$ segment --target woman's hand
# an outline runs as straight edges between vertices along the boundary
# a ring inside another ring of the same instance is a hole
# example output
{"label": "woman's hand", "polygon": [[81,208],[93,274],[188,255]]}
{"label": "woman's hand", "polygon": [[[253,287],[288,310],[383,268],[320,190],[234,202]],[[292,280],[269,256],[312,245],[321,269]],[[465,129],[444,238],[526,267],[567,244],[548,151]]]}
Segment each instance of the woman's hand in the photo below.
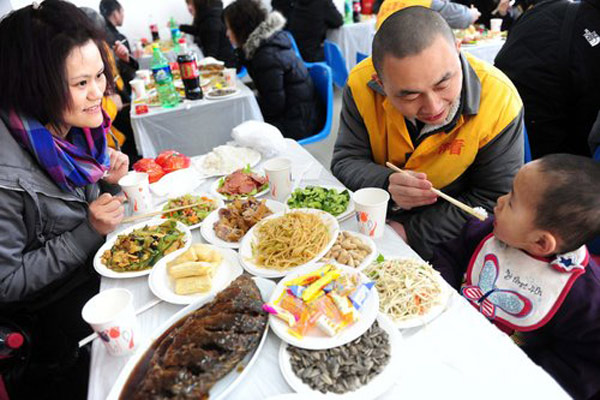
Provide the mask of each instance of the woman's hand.
{"label": "woman's hand", "polygon": [[124,45],[119,41],[115,41],[115,43],[113,49],[117,57],[123,61],[127,63],[129,63],[129,59],[130,55],[129,56],[129,51],[125,45]]}
{"label": "woman's hand", "polygon": [[409,171],[405,171],[402,173],[394,173],[390,175],[388,189],[395,203],[403,209],[408,210],[416,207],[433,204],[437,201],[437,195],[431,191],[432,186],[431,182],[427,180],[426,174]]}
{"label": "woman's hand", "polygon": [[117,184],[120,179],[127,174],[129,166],[129,160],[128,156],[121,152],[115,150],[111,148],[108,148],[110,159],[110,167],[108,173],[104,178],[104,181],[110,184]]}
{"label": "woman's hand", "polygon": [[91,225],[98,233],[104,236],[114,231],[121,222],[124,216],[124,208],[123,204],[124,198],[120,196],[113,196],[107,193],[105,193],[89,204],[89,215],[88,217]]}

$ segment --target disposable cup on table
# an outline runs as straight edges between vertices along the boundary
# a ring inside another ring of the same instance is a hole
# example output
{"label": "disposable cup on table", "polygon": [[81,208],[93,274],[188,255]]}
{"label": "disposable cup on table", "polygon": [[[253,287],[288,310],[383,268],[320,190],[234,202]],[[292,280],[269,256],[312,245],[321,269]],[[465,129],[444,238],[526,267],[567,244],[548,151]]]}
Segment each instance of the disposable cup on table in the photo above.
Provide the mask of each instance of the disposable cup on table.
{"label": "disposable cup on table", "polygon": [[353,200],[355,204],[356,213],[356,217],[358,225],[358,231],[363,234],[373,238],[379,238],[383,236],[385,226],[387,207],[390,196],[388,192],[379,188],[363,188],[353,193]]}
{"label": "disposable cup on table", "polygon": [[235,68],[227,68],[223,70],[223,75],[225,83],[227,88],[230,88],[235,89],[237,86],[237,72]]}
{"label": "disposable cup on table", "polygon": [[137,99],[141,99],[146,97],[147,96],[145,84],[144,80],[140,79],[134,79],[129,82],[131,87],[134,94],[134,98]]}
{"label": "disposable cup on table", "polygon": [[140,69],[142,70],[137,70],[135,73],[137,79],[140,79],[144,81],[145,85],[150,85],[152,82],[152,73],[150,70],[146,69]]}
{"label": "disposable cup on table", "polygon": [[489,29],[493,32],[500,32],[501,30],[503,20],[500,18],[494,18],[490,19],[490,25],[491,29]]}
{"label": "disposable cup on table", "polygon": [[109,354],[113,356],[120,356],[132,354],[136,350],[137,346],[140,341],[139,334],[139,326],[133,306],[133,295],[129,290],[122,288],[115,288],[105,290],[97,294],[86,303],[82,310],[82,317],[98,335],[104,344]]}
{"label": "disposable cup on table", "polygon": [[291,168],[291,160],[286,158],[273,158],[273,159],[266,161],[263,166],[266,175],[269,182],[270,192],[271,196],[277,201],[282,202],[290,195],[292,189]]}
{"label": "disposable cup on table", "polygon": [[130,204],[132,214],[138,214],[150,211],[152,207],[152,199],[150,191],[148,174],[143,172],[130,171],[123,177],[118,182],[124,192],[127,199]]}

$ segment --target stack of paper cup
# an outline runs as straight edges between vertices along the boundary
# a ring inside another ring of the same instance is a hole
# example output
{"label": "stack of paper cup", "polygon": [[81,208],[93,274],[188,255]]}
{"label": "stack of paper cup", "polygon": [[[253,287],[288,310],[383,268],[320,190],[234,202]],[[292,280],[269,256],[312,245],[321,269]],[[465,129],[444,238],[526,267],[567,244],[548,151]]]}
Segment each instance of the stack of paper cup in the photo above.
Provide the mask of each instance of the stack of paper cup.
{"label": "stack of paper cup", "polygon": [[147,173],[132,171],[130,171],[123,177],[118,182],[124,192],[127,199],[130,204],[132,214],[135,214],[147,212],[152,208],[152,199],[149,186],[149,177]]}
{"label": "stack of paper cup", "polygon": [[273,159],[266,161],[263,166],[266,175],[269,182],[271,196],[276,200],[282,202],[291,194],[292,185],[291,172],[291,160],[286,158],[273,158]]}
{"label": "stack of paper cup", "polygon": [[386,219],[387,207],[390,196],[388,192],[379,188],[363,188],[353,193],[353,199],[355,206],[359,232],[373,238],[377,238],[382,237],[385,229],[385,223]]}
{"label": "stack of paper cup", "polygon": [[229,88],[235,89],[237,85],[237,72],[235,68],[227,68],[223,70],[223,75],[226,87]]}
{"label": "stack of paper cup", "polygon": [[92,328],[98,335],[104,344],[109,354],[115,356],[120,356],[130,354],[134,352],[140,340],[138,336],[139,332],[139,328],[133,304],[133,296],[129,290],[122,288],[114,288],[100,292],[89,300],[82,309],[82,317]]}
{"label": "stack of paper cup", "polygon": [[502,25],[503,21],[501,18],[493,18],[491,19],[490,20],[490,25],[491,29],[489,29],[493,32],[500,32],[501,30]]}
{"label": "stack of paper cup", "polygon": [[134,93],[134,100],[137,99],[142,99],[146,97],[147,96],[145,84],[143,80],[141,79],[134,79],[129,82],[132,89],[133,95]]}
{"label": "stack of paper cup", "polygon": [[140,79],[143,80],[145,85],[150,85],[152,82],[152,73],[150,70],[146,69],[143,69],[135,71],[136,79]]}

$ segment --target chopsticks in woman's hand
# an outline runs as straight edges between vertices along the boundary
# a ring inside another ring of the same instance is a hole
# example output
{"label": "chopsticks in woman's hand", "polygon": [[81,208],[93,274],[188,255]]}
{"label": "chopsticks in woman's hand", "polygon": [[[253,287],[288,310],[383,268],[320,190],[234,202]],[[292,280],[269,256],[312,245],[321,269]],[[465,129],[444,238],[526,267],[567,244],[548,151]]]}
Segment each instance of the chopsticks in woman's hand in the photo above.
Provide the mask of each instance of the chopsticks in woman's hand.
{"label": "chopsticks in woman's hand", "polygon": [[[450,196],[446,194],[439,190],[432,187],[431,191],[457,207],[483,221],[487,219],[487,214],[484,214],[485,210],[483,212],[473,208]],[[386,166],[393,170],[397,172],[406,174],[405,171],[397,167],[393,164],[389,162],[386,162]]]}
{"label": "chopsticks in woman's hand", "polygon": [[162,210],[151,212],[144,214],[127,217],[122,220],[122,223],[127,223],[149,218],[155,216],[165,214],[172,212],[181,210],[197,206],[204,204],[204,202],[199,202],[188,205],[181,206],[165,210]]}

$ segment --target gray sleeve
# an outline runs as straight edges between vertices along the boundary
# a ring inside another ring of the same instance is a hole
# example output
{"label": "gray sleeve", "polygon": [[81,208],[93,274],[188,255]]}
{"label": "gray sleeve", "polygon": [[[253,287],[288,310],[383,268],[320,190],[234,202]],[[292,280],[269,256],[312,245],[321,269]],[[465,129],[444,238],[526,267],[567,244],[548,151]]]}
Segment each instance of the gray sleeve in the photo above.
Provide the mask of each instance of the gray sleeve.
{"label": "gray sleeve", "polygon": [[78,268],[87,268],[86,263],[91,255],[100,247],[104,240],[102,236],[95,231],[86,219],[71,231],[66,232],[46,242],[43,247],[33,250],[27,249],[28,227],[24,218],[24,193],[8,190],[0,190],[0,249],[0,303],[9,303],[27,300],[33,297],[51,284],[66,277]]}
{"label": "gray sleeve", "polygon": [[471,24],[471,14],[468,7],[464,5],[445,0],[432,0],[431,9],[438,11],[453,29],[463,29],[468,28]]}
{"label": "gray sleeve", "polygon": [[[498,197],[511,191],[513,178],[523,164],[524,157],[523,120],[523,110],[521,112],[499,135],[480,149],[474,161],[461,178],[469,188],[455,195],[448,190],[448,194],[471,206],[480,206],[491,212],[496,203]],[[434,205],[411,211],[409,218],[401,218],[407,234],[409,244],[414,248],[425,258],[431,258],[431,245],[437,243],[443,243],[457,236],[469,216],[461,210],[440,198]]]}
{"label": "gray sleeve", "polygon": [[343,93],[342,107],[338,135],[334,148],[331,166],[332,173],[347,187],[353,191],[363,187],[379,187],[387,190],[389,177],[393,171],[374,162],[371,150],[368,131],[354,101],[350,88],[346,86]]}

